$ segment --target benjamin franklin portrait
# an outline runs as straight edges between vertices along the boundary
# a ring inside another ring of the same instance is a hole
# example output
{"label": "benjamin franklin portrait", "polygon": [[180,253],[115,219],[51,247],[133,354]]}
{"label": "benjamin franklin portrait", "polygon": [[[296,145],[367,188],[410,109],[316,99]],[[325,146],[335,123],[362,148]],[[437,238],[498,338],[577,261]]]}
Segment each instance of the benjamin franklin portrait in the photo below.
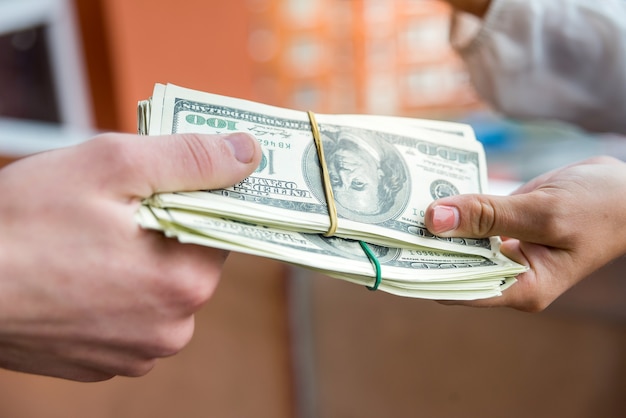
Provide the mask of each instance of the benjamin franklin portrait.
{"label": "benjamin franklin portrait", "polygon": [[[404,210],[410,197],[410,185],[408,171],[404,161],[396,148],[375,132],[356,128],[328,129],[324,130],[320,127],[326,161],[337,210],[339,216],[356,221],[371,223],[380,223],[395,217]],[[310,187],[319,198],[324,196],[317,180],[320,176],[320,167],[314,144],[305,155],[305,167],[307,177],[316,180],[310,182]]]}

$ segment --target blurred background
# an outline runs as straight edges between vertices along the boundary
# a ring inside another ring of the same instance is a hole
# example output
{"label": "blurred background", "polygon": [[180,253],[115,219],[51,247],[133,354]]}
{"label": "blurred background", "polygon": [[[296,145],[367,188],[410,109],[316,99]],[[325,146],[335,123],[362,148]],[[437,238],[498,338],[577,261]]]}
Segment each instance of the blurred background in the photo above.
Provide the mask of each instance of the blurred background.
{"label": "blurred background", "polygon": [[[431,301],[398,298],[263,259],[236,254],[231,256],[216,295],[197,316],[195,339],[177,356],[163,360],[146,377],[85,384],[0,370],[0,418],[239,417],[297,418],[392,417],[626,417],[626,260],[619,260],[596,273],[538,315],[503,309],[484,310],[441,306]],[[32,153],[80,142],[101,131],[136,132],[136,102],[149,97],[156,82],[166,83],[318,113],[374,113],[469,122],[486,149],[492,186],[503,191],[546,170],[595,154],[609,154],[626,160],[626,140],[612,135],[592,136],[560,123],[523,124],[498,117],[475,96],[462,64],[448,45],[448,9],[437,1],[427,0],[0,0],[0,166]]]}

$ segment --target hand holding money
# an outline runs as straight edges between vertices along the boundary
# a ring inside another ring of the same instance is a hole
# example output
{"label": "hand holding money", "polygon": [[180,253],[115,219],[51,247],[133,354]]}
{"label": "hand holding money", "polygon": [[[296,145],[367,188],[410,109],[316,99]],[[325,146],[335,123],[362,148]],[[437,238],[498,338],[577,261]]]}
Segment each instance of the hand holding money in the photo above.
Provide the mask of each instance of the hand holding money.
{"label": "hand holding money", "polygon": [[[436,237],[424,225],[424,211],[433,200],[450,195],[487,192],[487,179],[484,152],[469,126],[453,123],[381,116],[345,115],[315,115],[191,90],[171,85],[156,85],[152,98],[139,104],[139,132],[148,135],[189,132],[208,133],[249,132],[257,138],[263,149],[263,158],[257,170],[244,181],[225,189],[156,194],[146,202],[137,218],[143,226],[160,230],[183,241],[264,256],[311,268],[339,278],[401,295],[434,299],[473,299],[499,295],[524,268],[499,254],[499,238],[472,239]],[[313,134],[317,129],[322,147],[316,145]],[[376,251],[364,252],[363,246]],[[329,206],[328,190],[333,199]]]}
{"label": "hand holding money", "polygon": [[[158,358],[173,355],[188,343],[193,331],[194,315],[211,296],[219,280],[226,253],[220,249],[182,245],[161,235],[138,229],[132,218],[142,200],[158,190],[223,187],[246,178],[258,164],[262,150],[250,135],[180,135],[149,137],[107,133],[76,145],[24,157],[0,170],[0,189],[3,193],[0,208],[0,368],[83,381],[107,380],[116,375],[139,376],[151,370]],[[188,161],[196,161],[190,168],[184,164]]]}

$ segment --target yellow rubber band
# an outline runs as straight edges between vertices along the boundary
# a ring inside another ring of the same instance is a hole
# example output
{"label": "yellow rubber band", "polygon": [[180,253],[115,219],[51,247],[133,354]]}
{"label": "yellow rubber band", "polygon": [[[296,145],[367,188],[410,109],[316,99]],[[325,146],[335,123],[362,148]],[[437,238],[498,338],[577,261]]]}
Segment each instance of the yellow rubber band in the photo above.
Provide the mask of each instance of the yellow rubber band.
{"label": "yellow rubber band", "polygon": [[317,125],[315,114],[311,111],[307,111],[308,116],[311,124],[311,128],[321,168],[322,180],[325,195],[330,221],[330,225],[328,231],[323,235],[327,237],[332,237],[336,233],[338,221],[337,215],[337,211],[329,175],[323,150],[323,146],[318,124]]}
{"label": "yellow rubber band", "polygon": [[[314,112],[307,111],[316,148],[321,168],[322,180],[330,221],[330,225],[328,231],[323,235],[327,237],[332,237],[336,233],[338,221],[337,212],[329,174],[325,158],[321,136]],[[382,280],[381,265],[373,252],[365,242],[359,240],[359,243],[375,269],[375,283],[371,286],[365,286],[370,290],[374,291],[377,290]]]}

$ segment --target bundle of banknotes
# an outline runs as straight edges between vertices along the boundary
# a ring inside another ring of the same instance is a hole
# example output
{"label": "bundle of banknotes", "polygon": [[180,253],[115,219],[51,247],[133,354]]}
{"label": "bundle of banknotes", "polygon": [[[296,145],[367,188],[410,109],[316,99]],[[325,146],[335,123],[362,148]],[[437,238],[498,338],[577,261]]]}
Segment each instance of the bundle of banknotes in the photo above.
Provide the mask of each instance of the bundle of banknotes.
{"label": "bundle of banknotes", "polygon": [[[497,296],[515,282],[515,277],[526,269],[500,253],[500,239],[441,238],[430,233],[424,226],[424,211],[433,200],[454,194],[487,192],[487,172],[484,151],[469,125],[449,122],[375,115],[314,115],[313,120],[310,113],[187,89],[178,86],[157,84],[150,99],[138,103],[138,129],[141,134],[248,132],[258,139],[263,151],[262,161],[254,173],[241,182],[225,189],[159,193],[145,200],[137,214],[137,220],[141,226],[159,231],[182,242],[213,247],[275,259],[314,270],[335,278],[402,296],[442,300],[470,300]],[[331,187],[336,217],[330,215],[325,187]],[[316,129],[325,159],[323,166],[313,137]]]}

